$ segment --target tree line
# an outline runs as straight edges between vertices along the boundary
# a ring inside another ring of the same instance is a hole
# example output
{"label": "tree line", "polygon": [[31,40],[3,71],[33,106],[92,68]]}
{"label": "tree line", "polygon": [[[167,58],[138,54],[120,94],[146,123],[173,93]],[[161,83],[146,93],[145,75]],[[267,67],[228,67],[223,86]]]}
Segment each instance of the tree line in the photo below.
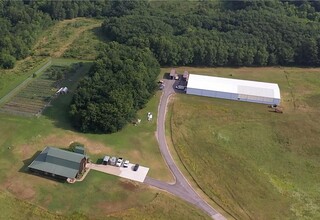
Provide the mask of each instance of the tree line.
{"label": "tree line", "polygon": [[[169,66],[174,65],[221,66],[255,66],[278,65],[293,65],[316,66],[320,65],[320,38],[319,34],[320,24],[320,17],[319,8],[316,2],[309,2],[305,1],[300,3],[287,1],[223,1],[219,3],[205,2],[187,3],[194,6],[185,9],[185,5],[177,3],[166,3],[156,7],[151,4],[144,5],[144,13],[136,9],[132,13],[106,19],[102,26],[105,33],[112,40],[128,45],[143,48],[150,48],[161,65]],[[172,6],[170,10],[168,5]]]}
{"label": "tree line", "polygon": [[73,126],[83,132],[110,133],[118,131],[129,122],[133,121],[137,110],[143,108],[149,99],[154,93],[156,86],[155,81],[160,72],[160,67],[157,61],[152,54],[150,50],[146,49],[141,49],[134,47],[130,47],[113,42],[106,45],[101,49],[101,53],[91,69],[87,77],[81,80],[74,94],[71,106],[71,115]]}
{"label": "tree line", "polygon": [[12,68],[16,60],[22,59],[31,54],[31,49],[41,32],[56,20],[70,19],[77,17],[102,17],[106,18],[102,28],[107,36],[112,40],[131,46],[142,48],[146,47],[150,49],[161,65],[234,66],[296,65],[315,66],[320,65],[320,38],[318,32],[320,24],[320,1],[224,1],[176,2],[130,1],[86,0],[50,1],[20,0],[14,1],[0,0],[0,26],[1,30],[0,45],[0,68]]}
{"label": "tree line", "polygon": [[41,31],[52,23],[50,16],[38,10],[31,7],[27,7],[22,1],[4,1],[0,0],[0,64],[0,68],[13,68],[15,64],[16,60],[22,59],[30,55],[32,46],[34,45]]}
{"label": "tree line", "polygon": [[46,1],[30,0],[0,0],[0,68],[4,68],[8,69],[14,67],[16,60],[23,59],[32,54],[32,47],[36,42],[42,31],[54,24],[56,20],[72,19],[78,17],[103,17],[116,16],[128,14],[134,9],[138,7],[142,8],[144,1],[132,1],[84,0],[77,0],[55,1],[50,0]]}

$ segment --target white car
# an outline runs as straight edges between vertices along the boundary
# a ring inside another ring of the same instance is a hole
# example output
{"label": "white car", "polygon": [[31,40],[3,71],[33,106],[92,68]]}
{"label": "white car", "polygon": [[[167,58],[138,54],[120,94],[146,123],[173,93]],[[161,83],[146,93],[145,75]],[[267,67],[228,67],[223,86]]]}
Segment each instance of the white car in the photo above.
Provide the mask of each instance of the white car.
{"label": "white car", "polygon": [[122,165],[123,159],[124,158],[119,157],[121,158],[118,158],[116,165],[118,167],[120,167]]}
{"label": "white car", "polygon": [[129,166],[129,160],[125,160],[123,164],[123,167],[126,168]]}

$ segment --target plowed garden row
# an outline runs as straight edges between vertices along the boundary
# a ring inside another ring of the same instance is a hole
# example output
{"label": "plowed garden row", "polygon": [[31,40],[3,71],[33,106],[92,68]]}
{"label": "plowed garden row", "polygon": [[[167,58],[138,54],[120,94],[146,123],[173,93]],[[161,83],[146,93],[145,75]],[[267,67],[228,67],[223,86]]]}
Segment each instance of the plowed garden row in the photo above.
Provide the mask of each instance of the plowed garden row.
{"label": "plowed garden row", "polygon": [[51,102],[52,98],[56,97],[56,92],[64,83],[75,71],[78,65],[74,65],[72,68],[65,66],[52,66],[46,70],[43,74],[39,76],[30,83],[24,88],[15,96],[1,108],[1,111],[6,112],[22,115],[31,116],[35,115],[39,115]]}

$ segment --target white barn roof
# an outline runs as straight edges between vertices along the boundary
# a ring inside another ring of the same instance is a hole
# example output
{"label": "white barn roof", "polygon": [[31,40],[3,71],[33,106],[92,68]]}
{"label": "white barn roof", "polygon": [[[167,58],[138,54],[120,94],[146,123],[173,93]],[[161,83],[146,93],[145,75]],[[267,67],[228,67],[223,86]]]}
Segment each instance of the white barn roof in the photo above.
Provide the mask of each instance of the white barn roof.
{"label": "white barn roof", "polygon": [[267,97],[269,98],[280,99],[280,92],[278,84],[254,81],[245,80],[233,79],[218,77],[200,75],[190,74],[187,87],[188,88],[212,91],[219,91],[227,93],[239,94],[255,96]]}

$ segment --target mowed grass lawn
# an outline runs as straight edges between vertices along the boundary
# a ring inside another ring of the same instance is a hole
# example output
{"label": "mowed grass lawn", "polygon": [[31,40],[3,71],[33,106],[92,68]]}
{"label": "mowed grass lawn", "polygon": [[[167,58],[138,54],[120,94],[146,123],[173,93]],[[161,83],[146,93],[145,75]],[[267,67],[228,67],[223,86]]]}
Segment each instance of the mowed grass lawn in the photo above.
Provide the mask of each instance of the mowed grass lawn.
{"label": "mowed grass lawn", "polygon": [[182,94],[176,95],[169,109],[171,117],[169,118],[174,146],[183,164],[199,187],[213,200],[221,206],[236,219],[320,219],[320,144],[320,125],[319,121],[320,109],[320,69],[284,68],[216,68],[212,69],[198,68],[177,68],[181,73],[186,69],[191,73],[236,78],[278,83],[281,91],[284,114],[270,112],[266,105],[194,96]]}
{"label": "mowed grass lawn", "polygon": [[[151,176],[166,179],[169,173],[166,169],[154,140],[153,127],[153,122],[137,127],[130,125],[117,135],[97,135],[81,134],[68,129],[65,125],[48,116],[43,116],[39,118],[29,118],[0,114],[0,166],[0,192],[10,196],[0,198],[0,206],[3,216],[10,216],[10,219],[19,219],[23,218],[38,219],[44,218],[49,219],[80,219],[88,219],[104,219],[108,217],[116,219],[141,219],[141,215],[146,219],[169,219],[173,217],[177,219],[209,219],[205,214],[177,198],[150,188],[146,185],[128,181],[117,177],[93,171],[90,172],[84,181],[72,185],[54,181],[41,177],[29,174],[26,169],[35,154],[42,150],[45,145],[49,145],[66,148],[72,140],[84,143],[91,159],[97,159],[106,154],[113,155],[120,155],[133,161],[149,167]],[[146,131],[150,125],[150,137]],[[153,100],[156,104],[158,95]]]}
{"label": "mowed grass lawn", "polygon": [[[19,219],[23,218],[38,219],[44,218],[49,219],[103,219],[107,217],[111,219],[141,219],[141,215],[145,219],[210,219],[203,213],[181,200],[162,192],[150,188],[146,185],[126,180],[91,170],[85,180],[75,184],[62,183],[37,176],[29,174],[26,168],[31,162],[33,157],[47,145],[51,145],[59,147],[66,147],[72,141],[84,142],[91,159],[100,158],[105,154],[120,155],[149,167],[151,176],[163,178],[167,175],[162,174],[167,172],[156,144],[152,142],[154,122],[136,127],[129,125],[116,136],[80,134],[67,128],[65,124],[58,122],[61,118],[52,118],[45,116],[38,118],[29,118],[0,114],[0,126],[1,130],[0,137],[0,186],[2,197],[0,195],[0,208],[3,216],[10,216],[10,219]],[[150,125],[151,136],[142,136]],[[56,102],[62,106],[62,99],[57,98]],[[158,95],[151,101],[157,103]],[[139,152],[131,155],[130,152]],[[149,104],[146,110],[150,110]],[[136,144],[145,141],[146,143]],[[151,147],[146,144],[153,144]],[[134,133],[133,129],[137,129]]]}
{"label": "mowed grass lawn", "polygon": [[[139,126],[128,125],[120,132],[108,135],[84,134],[78,132],[73,129],[68,118],[69,105],[78,79],[84,76],[90,67],[90,63],[85,60],[82,68],[78,69],[76,76],[65,82],[63,86],[68,86],[70,93],[59,97],[51,102],[52,106],[47,108],[42,116],[38,118],[16,116],[8,114],[0,113],[0,205],[1,219],[125,219],[208,219],[207,215],[185,202],[168,194],[150,188],[144,184],[140,184],[97,172],[91,171],[83,182],[72,185],[51,180],[29,174],[26,168],[37,154],[47,145],[65,148],[72,142],[76,141],[85,144],[86,151],[94,162],[106,155],[122,156],[134,163],[139,163],[150,168],[149,175],[155,178],[172,182],[172,177],[162,158],[155,138],[156,120],[146,121],[147,112],[151,111],[156,119],[160,93],[155,94],[145,108],[138,112],[137,117],[142,120]],[[73,59],[61,59],[63,55],[70,58],[93,59],[96,55],[95,49],[103,39],[98,29],[101,21],[92,19],[79,18],[60,22],[44,32],[34,49],[34,56],[18,62],[14,69],[0,72],[0,98],[36,71],[40,63],[52,56],[52,65],[70,65],[81,61]],[[83,57],[78,52],[85,53]]]}
{"label": "mowed grass lawn", "polygon": [[[82,134],[74,130],[70,124],[68,116],[69,105],[79,78],[83,77],[90,67],[90,62],[86,62],[71,79],[66,82],[70,92],[69,94],[60,96],[51,102],[52,106],[46,109],[43,116],[39,118],[17,116],[6,114],[0,114],[0,208],[2,215],[9,219],[20,219],[24,218],[35,219],[105,219],[106,215],[110,219],[141,219],[141,215],[146,219],[209,219],[206,214],[181,200],[170,195],[150,188],[146,185],[130,181],[94,171],[90,172],[84,181],[74,184],[63,183],[29,174],[27,168],[35,156],[47,145],[65,148],[73,141],[84,143],[88,154],[94,162],[106,155],[122,156],[127,159],[145,166],[150,167],[149,176],[163,180],[172,181],[172,177],[162,158],[155,138],[156,120],[148,122],[145,117],[150,110],[156,118],[160,93],[155,94],[145,108],[138,112],[137,117],[141,119],[141,124],[137,126],[129,124],[120,132],[108,135]],[[69,65],[80,61],[64,59],[53,59],[54,65]]]}

